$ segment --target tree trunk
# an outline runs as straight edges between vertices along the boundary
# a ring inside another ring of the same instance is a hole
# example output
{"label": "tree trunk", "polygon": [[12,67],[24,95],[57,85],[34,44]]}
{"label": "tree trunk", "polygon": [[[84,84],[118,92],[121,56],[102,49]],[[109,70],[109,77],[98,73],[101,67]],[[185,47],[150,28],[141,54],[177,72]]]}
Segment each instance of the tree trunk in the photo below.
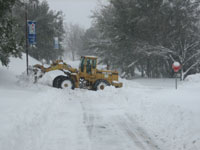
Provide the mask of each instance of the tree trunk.
{"label": "tree trunk", "polygon": [[183,81],[184,79],[184,72],[182,66],[180,72],[181,70],[181,76],[180,80]]}
{"label": "tree trunk", "polygon": [[141,77],[144,77],[144,67],[145,66],[141,65]]}
{"label": "tree trunk", "polygon": [[75,53],[74,55],[74,50],[72,50],[72,59],[74,62],[75,59],[75,55],[74,57]]}

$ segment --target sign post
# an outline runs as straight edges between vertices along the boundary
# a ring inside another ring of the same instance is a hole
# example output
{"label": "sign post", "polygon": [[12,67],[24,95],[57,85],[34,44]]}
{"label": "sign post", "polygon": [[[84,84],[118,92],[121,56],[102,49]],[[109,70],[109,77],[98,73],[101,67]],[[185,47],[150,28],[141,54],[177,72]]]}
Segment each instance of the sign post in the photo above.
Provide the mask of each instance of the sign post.
{"label": "sign post", "polygon": [[178,86],[177,83],[177,72],[180,70],[181,66],[179,62],[174,62],[172,66],[173,69],[176,74],[175,85],[176,90]]}

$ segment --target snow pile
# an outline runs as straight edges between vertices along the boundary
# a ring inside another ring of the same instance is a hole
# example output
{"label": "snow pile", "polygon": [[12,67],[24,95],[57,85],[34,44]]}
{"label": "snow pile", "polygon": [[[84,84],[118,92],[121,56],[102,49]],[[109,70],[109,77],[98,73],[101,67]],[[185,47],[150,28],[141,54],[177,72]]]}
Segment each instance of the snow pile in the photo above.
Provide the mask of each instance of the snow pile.
{"label": "snow pile", "polygon": [[189,75],[185,80],[191,83],[200,83],[200,74],[196,74],[192,75]]}
{"label": "snow pile", "polygon": [[189,89],[197,91],[200,89],[200,74],[193,74],[195,75],[191,75],[187,76],[188,77],[184,80],[185,81],[181,83],[181,88],[186,89],[186,90]]}
{"label": "snow pile", "polygon": [[[21,58],[16,58],[12,57],[10,58],[10,62],[8,66],[9,71],[13,72],[13,74],[17,75],[21,75],[23,71],[24,73],[26,70],[26,54],[24,53],[22,53],[22,58],[20,59]],[[29,56],[29,66],[32,66],[36,64],[41,64],[39,61]]]}
{"label": "snow pile", "polygon": [[55,71],[51,71],[44,74],[43,77],[38,79],[38,84],[47,85],[52,87],[53,85],[53,81],[57,76],[61,75],[66,76],[63,71],[57,70],[53,70]]}
{"label": "snow pile", "polygon": [[[8,67],[2,66],[0,64],[0,82],[2,86],[10,88],[8,87],[13,86],[19,86],[16,84],[21,84],[21,82],[26,83],[26,85],[28,85],[27,83],[31,84],[32,86],[33,80],[35,78],[31,77],[27,77],[26,72],[26,54],[24,53],[22,53],[22,57],[21,59],[19,58],[11,57],[10,60],[10,64],[9,62]],[[31,66],[36,64],[40,64],[40,62],[33,58],[29,56],[29,65]]]}
{"label": "snow pile", "polygon": [[14,82],[18,81],[17,80],[15,75],[13,75],[13,72],[9,71],[7,68],[3,67],[0,66],[0,85],[4,87],[5,88],[9,88],[10,86],[14,84]]}

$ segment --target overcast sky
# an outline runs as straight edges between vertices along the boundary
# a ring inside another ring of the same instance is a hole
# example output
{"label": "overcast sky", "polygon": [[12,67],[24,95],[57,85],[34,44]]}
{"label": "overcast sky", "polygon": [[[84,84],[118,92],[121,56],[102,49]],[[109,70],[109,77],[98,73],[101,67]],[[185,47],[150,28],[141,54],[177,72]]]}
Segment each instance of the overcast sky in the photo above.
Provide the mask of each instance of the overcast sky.
{"label": "overcast sky", "polygon": [[50,9],[57,10],[57,11],[59,10],[63,11],[63,12],[65,16],[65,22],[69,23],[70,22],[75,24],[75,23],[79,24],[83,27],[87,29],[88,28],[91,26],[91,20],[90,15],[91,17],[92,13],[91,11],[96,9],[98,6],[98,4],[99,2],[105,4],[107,0],[45,0],[49,2]]}

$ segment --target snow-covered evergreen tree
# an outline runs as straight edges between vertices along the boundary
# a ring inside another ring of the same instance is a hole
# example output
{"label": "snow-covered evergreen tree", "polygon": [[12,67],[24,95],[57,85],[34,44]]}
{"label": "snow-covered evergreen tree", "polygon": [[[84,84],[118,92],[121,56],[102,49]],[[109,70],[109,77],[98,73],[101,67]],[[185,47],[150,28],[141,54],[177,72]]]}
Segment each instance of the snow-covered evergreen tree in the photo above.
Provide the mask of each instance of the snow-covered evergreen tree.
{"label": "snow-covered evergreen tree", "polygon": [[9,58],[11,55],[16,57],[20,57],[21,55],[20,48],[21,50],[20,43],[17,42],[16,37],[16,31],[18,27],[12,15],[12,8],[16,1],[17,0],[0,0],[0,60],[3,66],[4,65],[8,65],[9,61]]}
{"label": "snow-covered evergreen tree", "polygon": [[97,36],[99,42],[90,40],[90,45],[93,45],[93,51],[99,51],[96,53],[103,57],[106,64],[109,59],[111,65],[119,68],[127,74],[134,75],[134,70],[137,69],[142,72],[142,76],[155,77],[169,77],[174,76],[171,67],[174,60],[179,61],[182,65],[182,74],[186,75],[190,73],[190,71],[196,72],[195,66],[198,66],[199,42],[199,31],[198,24],[200,16],[199,15],[199,5],[198,0],[190,1],[192,0],[173,0],[175,1],[167,0],[151,0],[153,1],[145,0],[111,0],[109,5],[103,7],[98,11],[94,13],[94,26],[98,31],[100,36]]}
{"label": "snow-covered evergreen tree", "polygon": [[[30,47],[29,50],[29,54],[33,57],[39,60],[43,60],[44,59],[48,62],[59,58],[63,55],[63,51],[62,42],[64,37],[63,16],[62,12],[60,11],[54,11],[49,8],[49,5],[47,1],[45,1],[41,2],[37,0],[37,5],[33,7],[32,1],[30,0],[28,4],[27,3],[28,16],[28,20],[32,20],[36,21],[36,47]],[[25,4],[22,3],[15,6],[16,7],[12,10],[16,13],[14,14],[17,19],[17,21],[21,28],[18,31],[19,35],[18,33],[19,38],[23,38],[24,40],[24,50],[25,48],[25,16],[24,18],[25,7],[21,7]],[[54,46],[54,38],[58,36],[59,44],[59,49],[55,49]]]}

